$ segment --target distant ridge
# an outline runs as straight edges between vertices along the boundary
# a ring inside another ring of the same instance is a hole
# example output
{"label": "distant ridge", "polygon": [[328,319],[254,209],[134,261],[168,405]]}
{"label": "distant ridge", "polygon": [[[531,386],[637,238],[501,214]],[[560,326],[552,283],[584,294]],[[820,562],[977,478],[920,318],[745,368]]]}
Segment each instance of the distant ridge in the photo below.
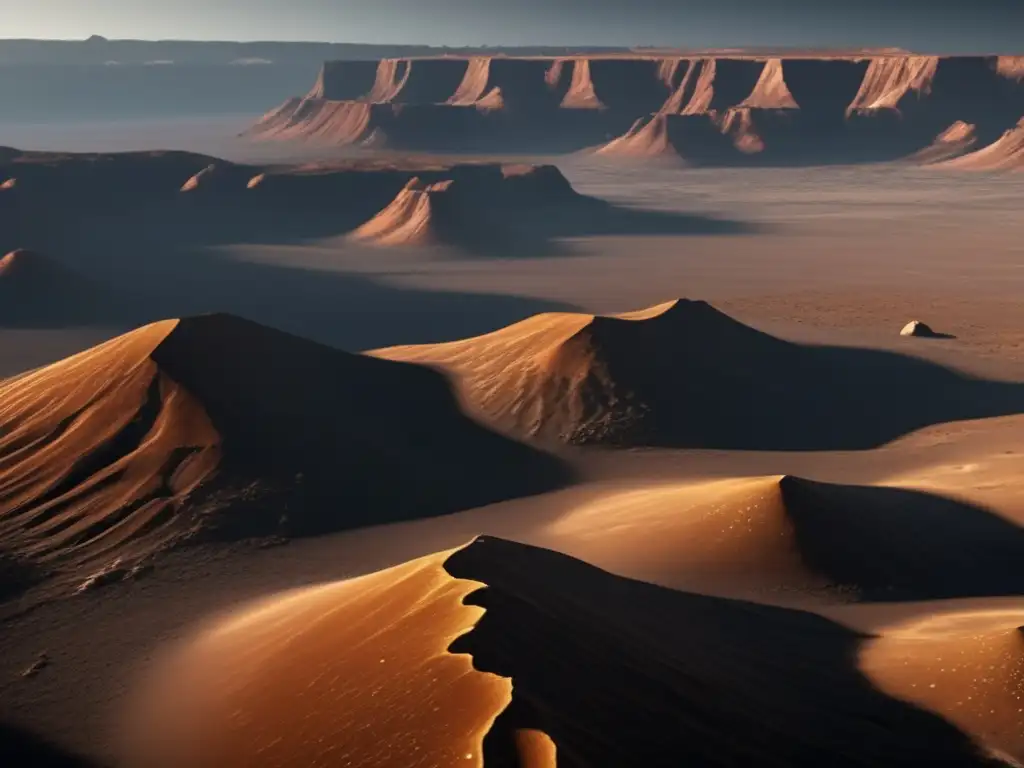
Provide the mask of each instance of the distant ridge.
{"label": "distant ridge", "polygon": [[116,296],[104,286],[70,269],[51,257],[26,249],[17,249],[0,258],[0,327],[55,327],[70,324],[101,325],[124,320],[129,312],[129,302]]}
{"label": "distant ridge", "polygon": [[604,154],[637,157],[673,155],[693,164],[722,165],[847,163],[905,160],[928,148],[939,133],[958,121],[975,126],[980,142],[993,141],[1024,114],[1024,69],[1016,56],[938,56],[910,54],[894,50],[820,53],[776,51],[647,51],[630,54],[578,54],[560,57],[487,55],[382,59],[372,73],[364,60],[325,62],[313,91],[272,111],[246,134],[257,139],[316,141],[342,145],[361,144],[371,137],[385,137],[389,149],[559,152],[598,149]]}
{"label": "distant ridge", "polygon": [[[735,449],[871,448],[927,423],[1016,411],[1024,405],[1024,393],[1011,386],[965,379],[948,370],[887,353],[799,345],[782,340],[738,322],[705,302],[680,299],[639,311],[607,316],[564,313],[544,313],[483,336],[447,343],[387,348],[370,353],[381,357],[436,366],[453,375],[464,400],[485,420],[514,435],[574,444]],[[848,416],[853,413],[876,413],[872,419]]]}

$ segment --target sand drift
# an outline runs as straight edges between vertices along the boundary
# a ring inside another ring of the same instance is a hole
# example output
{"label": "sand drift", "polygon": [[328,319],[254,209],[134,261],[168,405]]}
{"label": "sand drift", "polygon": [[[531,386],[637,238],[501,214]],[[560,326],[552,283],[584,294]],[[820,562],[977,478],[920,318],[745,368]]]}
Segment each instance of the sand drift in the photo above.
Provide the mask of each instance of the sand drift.
{"label": "sand drift", "polygon": [[[856,655],[870,639],[813,614],[666,589],[616,576],[559,553],[483,536],[461,548],[424,557],[360,579],[312,587],[268,599],[205,629],[165,665],[136,709],[131,765],[159,768],[166,766],[448,765],[608,768],[631,765],[658,766],[898,765],[1003,766],[948,721],[894,697],[931,679],[930,659],[971,645],[971,641],[922,643],[915,665],[890,671],[903,647],[886,639],[871,644],[873,680],[856,668]],[[989,631],[1007,659],[1019,663],[1022,643],[1002,627]],[[998,683],[985,686],[986,702],[1007,698]],[[928,702],[943,714],[955,709],[948,696]],[[985,648],[975,654],[979,668],[996,655]],[[872,685],[877,680],[896,692],[892,698]]]}
{"label": "sand drift", "polygon": [[318,140],[338,145],[367,145],[417,150],[562,152],[592,148],[605,154],[633,157],[671,155],[693,164],[729,165],[889,161],[916,155],[957,124],[973,125],[977,146],[962,147],[962,154],[994,142],[1024,114],[1024,89],[1018,57],[947,57],[866,55],[825,58],[635,57],[386,59],[371,70],[366,62],[328,61],[313,89],[265,115],[247,134],[258,139]]}

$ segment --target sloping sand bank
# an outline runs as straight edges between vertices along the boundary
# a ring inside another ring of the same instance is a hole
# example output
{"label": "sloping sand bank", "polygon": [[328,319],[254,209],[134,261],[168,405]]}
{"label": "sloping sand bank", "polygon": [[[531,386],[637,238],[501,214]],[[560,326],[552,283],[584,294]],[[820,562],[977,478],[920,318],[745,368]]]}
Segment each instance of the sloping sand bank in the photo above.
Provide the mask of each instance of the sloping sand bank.
{"label": "sloping sand bank", "polygon": [[155,768],[165,765],[388,765],[398,760],[416,765],[620,766],[625,765],[776,765],[783,754],[788,765],[995,765],[962,733],[939,718],[876,691],[856,668],[856,651],[867,638],[811,614],[677,592],[614,576],[563,555],[494,538],[482,538],[457,551],[441,553],[354,581],[315,587],[277,597],[215,624],[177,652],[135,709],[134,764]]}
{"label": "sloping sand bank", "polygon": [[565,476],[556,460],[489,432],[461,414],[443,378],[427,369],[344,353],[226,314],[157,322],[65,360],[0,384],[2,400],[0,553],[23,566],[23,586],[57,573],[62,584],[107,569],[117,579],[154,553],[185,542],[276,535],[302,535],[466,509],[519,493],[545,490]]}
{"label": "sloping sand bank", "polygon": [[464,401],[487,421],[515,435],[579,444],[782,450],[872,447],[930,423],[1014,412],[1023,404],[1019,387],[971,380],[909,358],[863,351],[791,344],[740,323],[701,301],[679,300],[622,315],[542,314],[484,336],[442,344],[388,348],[371,353],[383,358],[435,365],[454,375]]}

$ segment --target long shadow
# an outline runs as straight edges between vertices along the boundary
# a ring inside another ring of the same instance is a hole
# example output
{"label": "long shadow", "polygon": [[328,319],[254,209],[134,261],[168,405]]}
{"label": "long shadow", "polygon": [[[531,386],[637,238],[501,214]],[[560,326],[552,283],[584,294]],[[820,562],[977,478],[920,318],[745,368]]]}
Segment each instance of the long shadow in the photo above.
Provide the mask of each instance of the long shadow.
{"label": "long shadow", "polygon": [[15,724],[0,722],[0,764],[12,768],[98,768],[96,763],[67,751],[36,734]]}
{"label": "long shadow", "polygon": [[1024,595],[1024,571],[1018,566],[1024,556],[1024,529],[982,508],[933,494],[898,488],[828,484],[787,476],[779,482],[787,517],[792,527],[802,559],[810,569],[826,577],[831,584],[853,588],[867,601],[931,600],[976,597]]}
{"label": "long shadow", "polygon": [[[33,235],[60,236],[54,229],[75,230],[66,243],[69,250],[89,231],[104,228],[118,233],[121,246],[134,240],[142,228],[156,235],[160,247],[182,251],[228,244],[298,245],[347,234],[387,207],[414,176],[427,184],[453,179],[468,193],[462,196],[461,224],[467,231],[476,227],[483,236],[466,243],[466,251],[483,255],[565,255],[558,239],[598,235],[736,235],[756,231],[750,223],[705,215],[648,211],[626,208],[575,193],[558,171],[548,166],[535,174],[505,179],[500,164],[446,164],[424,159],[350,161],[342,168],[314,169],[299,173],[280,168],[233,164],[189,153],[132,153],[124,155],[56,155],[10,151],[0,158],[0,181],[15,179],[17,186],[0,194],[0,249],[38,247]],[[199,187],[184,195],[178,191],[185,181],[211,167]]]}
{"label": "long shadow", "polygon": [[805,345],[781,340],[736,321],[703,302],[681,300],[663,314],[640,323],[599,317],[590,330],[591,345],[601,357],[610,385],[592,389],[590,403],[611,408],[632,398],[632,412],[613,430],[581,441],[682,448],[765,450],[849,450],[875,448],[903,435],[932,424],[1024,413],[1024,385],[976,379],[924,360],[886,351]]}
{"label": "long shadow", "polygon": [[486,537],[453,554],[444,565],[453,576],[486,584],[465,600],[486,610],[473,629],[452,643],[450,652],[469,654],[476,668],[512,679],[512,700],[485,738],[484,755],[487,766],[520,766],[515,732],[528,728],[546,733],[556,744],[559,766],[590,767],[710,765],[723,766],[991,766],[1002,764],[983,756],[970,738],[940,717],[881,693],[857,669],[857,656],[865,637],[813,614],[670,590],[618,577],[565,555]]}
{"label": "long shadow", "polygon": [[[539,312],[574,309],[562,304],[508,296],[411,290],[365,276],[234,260],[220,246],[301,245],[346,232],[391,200],[414,171],[371,162],[351,172],[272,176],[251,190],[245,187],[253,167],[229,165],[192,193],[179,193],[180,180],[209,166],[209,158],[181,153],[11,164],[26,180],[28,194],[11,198],[0,192],[0,216],[22,241],[11,246],[34,248],[59,258],[116,293],[103,301],[102,324],[127,327],[162,318],[213,312],[232,313],[334,346],[357,349],[448,340],[481,334]],[[928,424],[1024,412],[1024,386],[971,379],[931,363],[901,355],[868,350],[804,346],[781,341],[722,317],[690,322],[676,312],[679,321],[607,324],[601,344],[615,353],[608,361],[611,378],[642,396],[649,413],[624,440],[636,444],[699,448],[803,450],[872,448]],[[597,199],[574,195],[561,175],[551,171],[518,179],[530,195],[552,191],[555,203],[526,218],[541,242],[597,234],[741,234],[752,229],[740,222],[621,208]],[[470,189],[502,172],[495,166],[464,166],[461,172]],[[450,174],[452,169],[424,163],[415,174]],[[72,168],[66,184],[47,194],[65,167]],[[45,301],[38,300],[36,317],[46,315]],[[11,235],[0,226],[0,240]]]}
{"label": "long shadow", "polygon": [[[468,244],[468,252],[488,256],[515,257],[571,254],[559,239],[598,234],[740,234],[751,229],[741,222],[627,209],[574,193],[557,170],[504,182],[499,165],[468,164],[452,167],[427,159],[399,164],[385,160],[358,161],[343,169],[299,173],[220,162],[205,156],[171,152],[79,156],[7,152],[0,157],[0,177],[16,178],[16,187],[0,191],[0,251],[27,247],[55,257],[114,294],[84,286],[78,293],[103,293],[97,300],[47,306],[45,295],[9,315],[18,327],[59,327],[63,324],[97,324],[107,327],[127,327],[158,318],[216,311],[231,312],[310,338],[351,349],[446,340],[488,331],[538,312],[572,307],[518,298],[392,288],[366,277],[239,261],[223,256],[221,246],[300,246],[347,234],[388,205],[414,175],[429,183],[455,176],[469,191],[513,190],[496,206],[498,235]],[[179,188],[195,174],[203,174],[198,188],[183,194]],[[257,185],[248,185],[262,171],[268,171]]]}

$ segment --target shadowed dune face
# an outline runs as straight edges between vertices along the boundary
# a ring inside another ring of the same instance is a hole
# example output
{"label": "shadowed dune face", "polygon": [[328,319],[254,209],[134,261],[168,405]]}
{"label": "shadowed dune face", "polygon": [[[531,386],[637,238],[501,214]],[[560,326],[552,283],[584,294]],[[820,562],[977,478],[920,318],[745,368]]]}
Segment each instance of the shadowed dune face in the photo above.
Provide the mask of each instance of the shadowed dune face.
{"label": "shadowed dune face", "polygon": [[777,339],[735,321],[703,302],[680,300],[638,312],[606,317],[577,314],[544,314],[484,336],[443,344],[392,348],[374,351],[377,356],[438,366],[456,377],[463,399],[485,419],[512,433],[548,440],[585,444],[772,450],[868,449],[931,423],[1021,412],[1024,395],[1017,386],[972,380],[923,361],[875,351],[797,345]]}
{"label": "shadowed dune face", "polygon": [[540,531],[538,542],[616,572],[674,588],[772,601],[800,596],[875,602],[946,599],[1020,594],[1024,588],[1015,566],[1024,552],[1024,536],[1017,526],[986,510],[940,496],[900,488],[836,485],[789,476],[742,478],[683,483],[654,482],[642,487],[607,492],[568,511]]}
{"label": "shadowed dune face", "polygon": [[0,759],[6,767],[19,768],[26,765],[33,768],[99,768],[96,764],[84,758],[66,751],[31,732],[13,724],[0,723]]}
{"label": "shadowed dune face", "polygon": [[857,670],[857,652],[866,638],[810,614],[673,591],[617,577],[565,556],[487,537],[454,552],[433,556],[351,582],[311,588],[279,597],[215,624],[173,655],[134,708],[134,765],[178,765],[325,765],[341,759],[354,766],[382,765],[398,754],[409,765],[566,766],[681,765],[998,765],[979,753],[969,738],[939,718],[878,692]]}
{"label": "shadowed dune face", "polygon": [[487,173],[458,173],[462,168],[454,167],[452,177],[432,184],[414,177],[390,203],[349,235],[352,240],[385,247],[434,245],[449,246],[478,256],[527,257],[566,253],[558,239],[591,234],[636,234],[647,233],[702,234],[746,230],[741,223],[684,215],[664,215],[614,206],[599,200],[579,195],[554,165],[489,168]]}
{"label": "shadowed dune face", "polygon": [[0,259],[0,326],[23,328],[53,328],[71,325],[99,325],[121,321],[131,316],[134,303],[130,298],[120,297],[83,275],[79,274],[47,256],[27,249],[16,249]]}
{"label": "shadowed dune face", "polygon": [[[457,239],[463,255],[527,258],[577,252],[567,238],[626,235],[744,235],[757,230],[746,222],[702,214],[655,211],[622,206],[578,194],[556,167],[442,162],[434,158],[369,158],[291,167],[238,165],[190,154],[61,155],[10,150],[1,168],[24,174],[25,184],[0,200],[0,254],[12,249],[31,249],[59,264],[66,258],[87,259],[98,267],[75,277],[73,295],[66,303],[56,299],[52,282],[39,301],[26,302],[21,288],[0,315],[10,326],[57,327],[88,324],[123,331],[164,318],[227,311],[339,347],[362,349],[396,343],[432,342],[490,330],[539,311],[570,308],[565,303],[518,296],[401,289],[355,273],[318,271],[233,259],[224,253],[242,243],[269,247],[306,245],[349,234],[386,208],[414,176],[427,185],[450,181],[466,192],[457,208],[459,230],[475,229],[482,237]],[[213,164],[215,171],[201,176],[194,189],[182,193],[181,187]],[[88,314],[64,309],[87,304]],[[24,320],[12,310],[25,304]],[[482,217],[493,232],[476,221]]]}
{"label": "shadowed dune face", "polygon": [[[430,60],[382,60],[376,83],[365,96],[336,99],[323,81],[337,80],[337,93],[358,91],[346,81],[346,62],[327,66],[307,100],[296,99],[269,114],[249,133],[257,139],[327,140],[336,144],[357,144],[374,135],[392,147],[419,150],[564,152],[608,145],[605,153],[629,156],[676,155],[701,165],[794,165],[892,161],[914,155],[930,145],[934,137],[957,120],[975,125],[982,143],[992,143],[1024,113],[1024,81],[1020,78],[1018,57],[945,57],[896,54],[770,57],[723,55],[702,57],[576,57],[564,59],[486,57]],[[748,109],[751,120],[761,126],[759,146],[746,142],[730,152],[696,136],[721,124],[725,113]],[[624,141],[637,121],[649,122],[655,115],[674,127],[665,142]],[[412,91],[407,84],[416,72],[433,86]],[[681,116],[696,124],[689,132],[679,130]],[[461,73],[461,80],[441,74],[444,68]],[[794,113],[782,122],[776,119],[779,110]],[[351,82],[366,80],[356,72]]]}
{"label": "shadowed dune face", "polygon": [[100,154],[83,154],[44,152],[20,152],[13,149],[9,156],[0,156],[0,176],[16,179],[16,184],[0,195],[0,213],[16,212],[27,206],[44,204],[52,208],[67,206],[88,210],[109,205],[135,205],[139,200],[172,199],[188,180],[211,166],[224,165],[214,158],[186,152],[172,151],[135,152]]}
{"label": "shadowed dune face", "polygon": [[74,574],[99,564],[125,570],[154,553],[185,540],[309,534],[450,512],[552,487],[567,478],[558,461],[483,429],[460,413],[444,379],[429,370],[344,353],[231,316],[208,316],[153,324],[56,364],[2,383],[0,462],[4,469],[0,529],[0,549],[17,562]]}

